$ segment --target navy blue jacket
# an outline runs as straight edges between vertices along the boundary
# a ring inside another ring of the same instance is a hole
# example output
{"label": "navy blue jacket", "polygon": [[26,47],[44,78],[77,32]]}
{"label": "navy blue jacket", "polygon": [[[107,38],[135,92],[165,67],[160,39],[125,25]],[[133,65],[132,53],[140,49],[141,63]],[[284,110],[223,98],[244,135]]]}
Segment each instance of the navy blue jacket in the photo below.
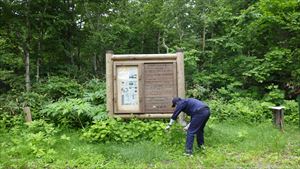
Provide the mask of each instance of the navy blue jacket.
{"label": "navy blue jacket", "polygon": [[199,110],[206,107],[208,108],[208,105],[205,103],[196,99],[192,98],[188,98],[186,99],[179,99],[176,103],[176,107],[172,116],[171,119],[176,120],[178,116],[181,112],[182,111],[188,115],[192,117],[198,113],[199,113]]}

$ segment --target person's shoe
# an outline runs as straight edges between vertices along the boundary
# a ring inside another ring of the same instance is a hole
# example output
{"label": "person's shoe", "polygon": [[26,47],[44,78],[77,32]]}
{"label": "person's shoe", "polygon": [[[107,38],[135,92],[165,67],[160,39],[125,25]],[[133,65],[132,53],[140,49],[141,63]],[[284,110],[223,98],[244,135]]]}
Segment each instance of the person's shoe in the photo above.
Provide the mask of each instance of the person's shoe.
{"label": "person's shoe", "polygon": [[206,147],[203,145],[202,145],[198,148],[201,150],[206,150]]}
{"label": "person's shoe", "polygon": [[190,157],[193,156],[192,151],[193,150],[186,150],[184,154],[185,155]]}
{"label": "person's shoe", "polygon": [[198,146],[197,150],[201,151],[205,151],[206,149],[207,148],[203,145],[199,146]]}

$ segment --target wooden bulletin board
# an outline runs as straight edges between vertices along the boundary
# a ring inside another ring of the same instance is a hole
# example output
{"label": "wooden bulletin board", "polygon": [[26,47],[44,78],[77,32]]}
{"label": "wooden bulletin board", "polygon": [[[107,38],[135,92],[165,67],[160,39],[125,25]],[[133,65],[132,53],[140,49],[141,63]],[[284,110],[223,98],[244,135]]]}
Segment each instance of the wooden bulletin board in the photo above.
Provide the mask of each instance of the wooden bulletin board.
{"label": "wooden bulletin board", "polygon": [[174,110],[171,106],[171,101],[173,97],[185,97],[184,75],[183,52],[179,50],[174,54],[142,54],[120,55],[114,55],[112,51],[108,51],[106,54],[106,74],[107,108],[109,115],[127,118],[135,117],[142,118],[169,118],[172,114]]}

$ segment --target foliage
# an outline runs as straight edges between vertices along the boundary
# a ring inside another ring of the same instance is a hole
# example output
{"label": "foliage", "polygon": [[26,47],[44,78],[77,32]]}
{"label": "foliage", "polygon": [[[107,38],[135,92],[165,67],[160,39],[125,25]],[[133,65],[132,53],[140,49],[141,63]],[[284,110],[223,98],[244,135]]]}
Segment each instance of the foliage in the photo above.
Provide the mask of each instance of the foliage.
{"label": "foliage", "polygon": [[13,136],[8,138],[8,142],[5,142],[0,146],[5,147],[11,147],[10,151],[7,151],[5,156],[9,156],[15,158],[19,158],[23,155],[27,155],[32,156],[35,158],[42,158],[42,157],[47,159],[51,157],[57,153],[53,148],[56,141],[55,135],[58,131],[58,129],[55,129],[53,125],[49,124],[42,120],[37,120],[39,121],[34,121],[30,123],[26,123],[26,126],[20,125],[14,127],[9,130],[9,134]]}
{"label": "foliage", "polygon": [[212,117],[217,119],[221,121],[227,120],[232,121],[236,120],[250,123],[253,122],[262,122],[268,118],[270,118],[271,113],[268,107],[272,105],[272,104],[268,102],[266,102],[250,99],[252,98],[238,98],[230,101],[218,100],[212,100],[208,102],[211,108],[212,116]]}
{"label": "foliage", "polygon": [[300,112],[299,108],[300,110],[298,103],[296,101],[290,100],[284,100],[283,104],[281,104],[285,107],[284,110],[284,119],[285,123],[297,125],[299,125],[299,120],[300,116],[299,114]]}
{"label": "foliage", "polygon": [[16,115],[12,115],[6,112],[1,112],[0,115],[0,132],[1,130],[5,131],[10,129],[14,127],[21,126],[24,122],[24,118],[21,116]]}
{"label": "foliage", "polygon": [[[237,121],[249,123],[257,122],[261,123],[265,121],[270,121],[272,118],[272,113],[270,107],[274,106],[274,102],[269,102],[262,100],[255,100],[251,98],[243,98],[239,97],[228,101],[220,99],[212,100],[207,101],[211,109],[212,114],[211,118],[215,119],[219,121]],[[299,117],[297,107],[297,102],[295,101],[283,100],[281,105],[285,107],[284,110],[285,111],[284,115],[285,123],[290,124],[294,124],[294,125],[298,123],[298,119]]]}
{"label": "foliage", "polygon": [[266,95],[265,96],[264,100],[265,100],[274,104],[277,106],[279,106],[283,104],[284,98],[284,92],[282,90],[278,89],[278,86],[271,85],[270,87],[269,85],[268,89],[271,91]]}
{"label": "foliage", "polygon": [[69,97],[73,98],[80,97],[82,94],[82,86],[79,84],[74,80],[66,77],[58,76],[51,76],[46,82],[39,84],[37,89],[38,91],[39,92],[47,94],[46,96],[54,100],[57,100],[61,98]]}
{"label": "foliage", "polygon": [[[41,122],[35,123],[33,128],[25,127],[19,128],[18,130],[0,133],[0,168],[95,168],[135,168],[233,168],[256,168],[261,167],[265,168],[269,167],[278,168],[297,168],[300,162],[298,144],[299,146],[299,130],[288,125],[285,126],[285,132],[281,132],[272,126],[270,122],[258,124],[246,124],[238,122],[219,122],[209,120],[205,131],[205,136],[206,150],[201,150],[195,149],[193,158],[188,158],[183,155],[184,149],[185,135],[183,131],[176,128],[172,132],[163,133],[166,135],[173,135],[171,142],[162,143],[149,141],[135,141],[131,143],[99,143],[95,144],[80,140],[81,132],[77,130],[63,130],[55,134],[46,134],[49,126]],[[24,138],[29,133],[33,133],[37,134],[39,129],[45,134],[42,140],[43,146],[39,146],[34,140],[30,140],[40,148],[48,150],[53,149],[55,153],[47,153],[41,156],[32,153],[32,149],[28,145]],[[54,145],[48,145],[46,138],[56,141]]]}
{"label": "foliage", "polygon": [[84,95],[83,93],[84,100],[89,102],[95,105],[102,104],[106,103],[106,86],[105,82],[101,81],[98,79],[92,79],[90,80],[84,84]]}
{"label": "foliage", "polygon": [[95,124],[91,125],[90,128],[84,130],[82,139],[92,142],[103,142],[107,143],[112,142],[123,142],[121,143],[131,142],[137,140],[146,140],[159,141],[162,137],[164,132],[165,124],[161,122],[157,121],[152,121],[144,122],[140,120],[132,120],[128,122],[125,122],[119,119],[115,119],[109,118],[110,119],[95,122]]}
{"label": "foliage", "polygon": [[[228,0],[164,0],[144,1],[140,0],[70,1],[16,1],[2,0],[0,4],[0,47],[0,157],[0,168],[121,168],[177,168],[275,168],[297,168],[299,163],[298,132],[279,133],[271,127],[265,126],[264,122],[271,123],[272,116],[269,106],[280,105],[285,106],[285,125],[295,125],[299,122],[298,107],[294,100],[300,85],[300,16],[298,0],[262,0],[258,1]],[[211,122],[223,122],[218,124],[208,124],[206,132],[209,147],[206,153],[198,152],[199,157],[188,159],[181,157],[181,147],[184,140],[184,132],[176,125],[169,134],[163,131],[164,125],[161,121],[154,121],[107,119],[105,107],[106,100],[104,79],[105,71],[105,50],[112,50],[116,53],[173,53],[178,48],[184,49],[185,72],[187,91],[187,97],[194,97],[206,101],[210,106],[212,111]],[[69,130],[87,127],[81,133],[75,131],[75,136],[57,136],[58,129],[42,120],[52,122],[58,126],[67,126]],[[29,105],[35,122],[24,127],[23,107]],[[25,92],[24,67],[29,66],[32,86],[31,92]],[[81,134],[83,139],[99,144],[76,142]],[[30,64],[25,66],[24,58],[28,54]],[[244,125],[239,122],[244,122],[251,126]]]}
{"label": "foliage", "polygon": [[[54,125],[53,124],[49,124],[42,120],[37,120],[39,121],[34,121],[30,123],[25,123],[28,127],[27,129],[28,133],[24,133],[25,142],[26,142],[36,157],[39,157],[47,155],[52,155],[56,153],[54,149],[52,148],[56,141],[56,139],[52,137],[59,131],[54,127]],[[47,147],[44,146],[47,145]]]}
{"label": "foliage", "polygon": [[78,127],[78,126],[83,127],[88,124],[94,119],[94,120],[105,119],[107,115],[106,114],[106,109],[104,105],[101,105],[95,106],[87,102],[82,99],[70,99],[66,100],[61,100],[44,106],[40,113],[54,122],[65,126],[69,126]]}

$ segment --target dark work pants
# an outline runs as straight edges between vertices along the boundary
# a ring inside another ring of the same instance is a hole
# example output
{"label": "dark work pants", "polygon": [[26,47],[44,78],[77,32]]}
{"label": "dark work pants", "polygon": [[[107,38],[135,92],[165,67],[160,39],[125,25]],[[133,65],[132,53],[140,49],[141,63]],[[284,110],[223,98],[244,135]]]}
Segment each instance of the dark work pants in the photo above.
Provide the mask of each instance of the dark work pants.
{"label": "dark work pants", "polygon": [[191,122],[187,132],[186,145],[186,150],[188,151],[192,151],[194,139],[194,136],[196,133],[197,137],[197,143],[199,147],[204,144],[204,128],[210,116],[210,112],[209,108],[201,110],[198,114],[191,117]]}

